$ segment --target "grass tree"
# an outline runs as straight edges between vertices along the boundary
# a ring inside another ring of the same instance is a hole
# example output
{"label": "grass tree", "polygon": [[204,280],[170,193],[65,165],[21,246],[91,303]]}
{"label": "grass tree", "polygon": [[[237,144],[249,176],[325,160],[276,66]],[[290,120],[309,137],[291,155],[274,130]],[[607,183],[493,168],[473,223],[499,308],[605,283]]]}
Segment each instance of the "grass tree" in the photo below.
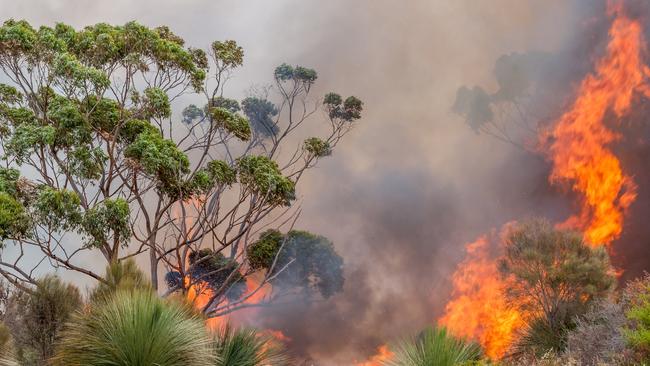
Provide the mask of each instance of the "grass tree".
{"label": "grass tree", "polygon": [[64,332],[52,362],[53,365],[79,366],[148,366],[152,365],[165,366],[175,366],[184,365],[203,366],[214,365],[215,361],[211,340],[206,330],[203,319],[184,303],[161,299],[152,291],[143,290],[137,291],[118,290],[114,295],[75,315]]}
{"label": "grass tree", "polygon": [[387,366],[453,366],[465,364],[480,360],[482,353],[479,345],[453,336],[447,332],[446,328],[436,328],[430,327],[421,332],[417,337],[405,340],[397,344],[394,350],[394,355],[383,363]]}
{"label": "grass tree", "polygon": [[[6,84],[0,84],[0,238],[3,247],[0,259],[0,275],[21,288],[33,283],[35,267],[49,265],[80,273],[102,282],[107,281],[96,271],[98,258],[113,263],[139,255],[148,256],[151,284],[158,290],[160,274],[166,273],[170,291],[183,291],[215,273],[196,270],[205,262],[220,263],[216,271],[227,275],[221,284],[212,289],[206,313],[213,316],[238,309],[244,303],[227,297],[232,287],[257,270],[249,265],[247,246],[266,228],[290,229],[298,216],[297,187],[304,173],[329,154],[361,117],[362,101],[330,92],[320,98],[312,96],[318,76],[314,69],[284,64],[274,70],[271,86],[253,91],[241,102],[227,97],[226,81],[244,61],[244,50],[233,41],[214,41],[206,50],[190,47],[167,27],[150,28],[134,22],[116,26],[102,23],[79,29],[61,23],[35,28],[26,21],[7,20],[0,28],[0,71]],[[260,287],[273,279],[273,275],[265,275]],[[186,107],[176,108],[183,101],[192,102]]]}
{"label": "grass tree", "polygon": [[226,326],[217,332],[214,345],[217,357],[216,363],[213,366],[264,366],[268,365],[279,366],[290,365],[290,360],[281,344],[272,337],[262,334],[255,330],[250,328],[233,328]]}

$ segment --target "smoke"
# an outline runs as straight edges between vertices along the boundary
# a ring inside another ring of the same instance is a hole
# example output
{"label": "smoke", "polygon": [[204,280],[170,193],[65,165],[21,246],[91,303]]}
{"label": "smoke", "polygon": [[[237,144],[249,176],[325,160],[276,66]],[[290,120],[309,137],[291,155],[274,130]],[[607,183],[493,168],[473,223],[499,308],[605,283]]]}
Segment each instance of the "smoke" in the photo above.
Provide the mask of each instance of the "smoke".
{"label": "smoke", "polygon": [[[409,335],[436,321],[449,295],[451,273],[464,254],[464,245],[486,231],[512,220],[541,215],[560,222],[572,212],[571,194],[548,184],[549,165],[540,155],[474,132],[452,109],[459,86],[480,86],[488,94],[505,99],[523,79],[511,78],[512,58],[501,56],[517,54],[529,68],[518,69],[522,78],[534,80],[541,85],[531,97],[530,112],[541,121],[552,121],[569,101],[576,84],[592,66],[593,58],[607,44],[605,1],[563,1],[525,2],[514,0],[433,2],[424,0],[403,2],[380,0],[310,2],[285,0],[277,1],[116,1],[28,0],[17,2],[0,0],[4,17],[25,18],[38,25],[62,21],[78,26],[99,22],[122,23],[134,19],[152,26],[166,24],[194,46],[205,47],[214,39],[236,39],[246,50],[245,66],[232,80],[229,97],[241,98],[252,82],[268,82],[273,68],[283,62],[313,67],[320,73],[314,95],[333,90],[345,95],[356,95],[365,102],[364,118],[333,154],[307,175],[298,193],[303,199],[303,213],[297,227],[330,237],[345,261],[345,290],[331,298],[312,303],[284,303],[259,313],[258,325],[281,330],[291,339],[290,348],[298,355],[315,360],[318,365],[340,365],[363,360],[379,345]],[[645,136],[650,136],[650,127],[643,123],[648,108],[644,103],[629,120],[631,144],[618,146],[625,166],[640,186],[638,202],[632,206],[616,259],[632,275],[647,267],[648,259],[630,253],[640,253],[650,237],[645,222],[650,194],[650,175],[644,165],[650,150]],[[633,16],[645,17],[649,10],[644,1],[628,1]]]}

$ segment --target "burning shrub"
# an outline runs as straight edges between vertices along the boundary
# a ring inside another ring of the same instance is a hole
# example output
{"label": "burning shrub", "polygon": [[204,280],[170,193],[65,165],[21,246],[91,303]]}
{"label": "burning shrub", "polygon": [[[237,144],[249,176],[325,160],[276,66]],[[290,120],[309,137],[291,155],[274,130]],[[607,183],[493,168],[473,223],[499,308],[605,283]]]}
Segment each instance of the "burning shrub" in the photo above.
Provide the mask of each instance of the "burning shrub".
{"label": "burning shrub", "polygon": [[468,364],[473,361],[479,361],[481,357],[481,349],[478,344],[466,341],[448,334],[446,328],[427,328],[415,338],[403,341],[396,347],[394,356],[385,363],[389,366],[426,366],[430,365],[443,366],[453,366],[461,364]]}
{"label": "burning shrub", "polygon": [[550,349],[558,351],[564,350],[567,330],[574,328],[574,318],[585,313],[593,300],[605,297],[613,288],[615,281],[607,252],[601,247],[593,248],[585,243],[580,233],[556,229],[546,220],[533,220],[511,227],[505,236],[504,255],[500,262],[500,270],[504,276],[511,276],[516,280],[507,292],[507,296],[515,301],[523,309],[534,315],[520,344],[522,351],[527,350],[540,355],[545,353]]}
{"label": "burning shrub", "polygon": [[255,329],[234,329],[227,325],[217,333],[215,340],[215,349],[217,356],[217,362],[212,365],[218,366],[262,366],[266,365],[281,366],[289,365],[290,360],[281,344],[272,337],[259,334]]}
{"label": "burning shrub", "polygon": [[120,365],[154,365],[167,366],[188,365],[205,366],[214,365],[214,353],[202,318],[196,314],[185,304],[164,301],[151,291],[119,291],[106,302],[101,302],[83,312],[77,313],[63,334],[62,340],[52,361],[52,365],[80,365],[97,366]]}

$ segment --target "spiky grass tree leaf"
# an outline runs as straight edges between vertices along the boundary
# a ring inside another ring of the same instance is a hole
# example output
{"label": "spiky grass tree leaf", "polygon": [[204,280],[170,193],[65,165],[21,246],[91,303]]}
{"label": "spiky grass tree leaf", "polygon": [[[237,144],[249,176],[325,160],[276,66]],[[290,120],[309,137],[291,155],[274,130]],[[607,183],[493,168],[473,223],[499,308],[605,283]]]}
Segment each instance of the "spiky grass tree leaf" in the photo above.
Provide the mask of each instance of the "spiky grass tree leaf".
{"label": "spiky grass tree leaf", "polygon": [[105,302],[100,302],[74,317],[64,334],[52,364],[59,366],[180,366],[206,366],[216,364],[210,338],[207,334],[203,320],[188,307],[183,304],[165,301],[150,291],[119,291]]}
{"label": "spiky grass tree leaf", "polygon": [[415,338],[404,340],[395,347],[394,357],[384,363],[387,366],[453,366],[479,360],[481,356],[481,350],[478,344],[466,341],[455,337],[449,334],[445,328],[427,328]]}
{"label": "spiky grass tree leaf", "polygon": [[215,341],[215,348],[218,360],[213,366],[265,366],[269,365],[278,366],[290,365],[290,360],[286,353],[284,348],[273,338],[259,333],[256,329],[244,328],[234,329],[229,326],[226,326],[217,333]]}

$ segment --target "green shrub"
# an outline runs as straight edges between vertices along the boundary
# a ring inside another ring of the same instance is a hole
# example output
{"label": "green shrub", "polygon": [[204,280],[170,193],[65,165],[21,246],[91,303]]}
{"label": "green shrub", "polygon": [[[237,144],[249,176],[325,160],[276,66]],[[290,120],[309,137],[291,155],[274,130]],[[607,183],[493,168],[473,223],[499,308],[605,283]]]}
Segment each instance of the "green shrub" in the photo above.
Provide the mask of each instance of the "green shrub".
{"label": "green shrub", "polygon": [[5,320],[14,335],[19,361],[38,365],[45,364],[46,360],[52,356],[55,345],[65,324],[70,318],[74,311],[80,308],[82,303],[78,289],[72,285],[67,284],[55,276],[47,276],[36,281],[37,285],[32,292],[18,292],[12,296],[11,303],[6,309]]}
{"label": "green shrub", "polygon": [[2,323],[0,323],[0,366],[19,366],[15,359],[13,343],[11,335],[9,329]]}
{"label": "green shrub", "polygon": [[638,353],[641,360],[645,363],[650,363],[650,278],[647,274],[643,279],[634,281],[627,286],[623,298],[624,305],[626,308],[626,317],[629,324],[624,328],[624,335],[629,345]]}

